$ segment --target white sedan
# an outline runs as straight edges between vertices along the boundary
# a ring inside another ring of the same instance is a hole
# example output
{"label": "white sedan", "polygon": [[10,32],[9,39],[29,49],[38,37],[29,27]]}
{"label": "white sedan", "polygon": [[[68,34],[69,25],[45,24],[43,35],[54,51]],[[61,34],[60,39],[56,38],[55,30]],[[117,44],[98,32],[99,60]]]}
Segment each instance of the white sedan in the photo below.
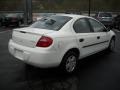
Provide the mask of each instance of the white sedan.
{"label": "white sedan", "polygon": [[78,15],[64,14],[61,14],[57,15],[52,15],[52,16],[41,19],[33,24],[29,27],[16,29],[13,30],[12,37],[9,42],[9,51],[13,56],[22,61],[28,64],[42,68],[57,67],[59,66],[62,70],[66,72],[71,73],[75,70],[77,65],[77,61],[82,59],[83,58],[101,51],[105,49],[107,49],[111,51],[113,51],[115,46],[115,39],[116,37],[114,32],[110,30],[109,30],[102,24],[98,21],[91,17],[84,16]]}

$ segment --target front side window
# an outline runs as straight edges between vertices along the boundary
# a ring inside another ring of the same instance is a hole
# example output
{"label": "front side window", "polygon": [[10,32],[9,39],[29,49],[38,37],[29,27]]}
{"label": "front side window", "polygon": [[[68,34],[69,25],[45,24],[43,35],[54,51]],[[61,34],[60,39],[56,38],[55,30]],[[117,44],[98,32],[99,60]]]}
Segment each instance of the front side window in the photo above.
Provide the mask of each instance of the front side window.
{"label": "front side window", "polygon": [[88,23],[87,23],[86,19],[81,19],[77,20],[74,24],[73,27],[76,33],[86,33],[90,32],[90,28]]}
{"label": "front side window", "polygon": [[53,16],[43,18],[39,20],[30,26],[30,27],[34,28],[45,29],[49,30],[53,30],[57,31],[65,25],[68,21],[72,19],[72,18],[67,16],[63,16],[51,15]]}
{"label": "front side window", "polygon": [[95,33],[96,32],[100,32],[104,31],[105,28],[102,24],[95,20],[91,19],[89,19],[89,21]]}

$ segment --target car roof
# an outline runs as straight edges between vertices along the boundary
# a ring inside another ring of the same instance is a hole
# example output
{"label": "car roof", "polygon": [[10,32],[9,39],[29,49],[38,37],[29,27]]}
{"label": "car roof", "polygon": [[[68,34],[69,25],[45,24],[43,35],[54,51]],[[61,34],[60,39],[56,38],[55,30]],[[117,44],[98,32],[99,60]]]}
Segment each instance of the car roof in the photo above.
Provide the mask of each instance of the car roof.
{"label": "car roof", "polygon": [[66,16],[74,18],[82,18],[86,17],[87,19],[88,16],[79,15],[71,14],[57,14],[55,15]]}

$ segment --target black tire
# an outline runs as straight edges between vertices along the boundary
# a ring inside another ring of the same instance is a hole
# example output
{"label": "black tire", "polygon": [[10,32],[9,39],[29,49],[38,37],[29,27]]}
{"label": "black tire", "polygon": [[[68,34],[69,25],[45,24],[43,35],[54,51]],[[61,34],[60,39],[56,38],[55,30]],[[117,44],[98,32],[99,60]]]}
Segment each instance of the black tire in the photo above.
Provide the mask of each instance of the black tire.
{"label": "black tire", "polygon": [[[60,67],[60,70],[63,70],[61,71],[65,73],[69,73],[69,74],[74,72],[77,66],[78,57],[76,53],[72,51],[71,51],[66,54],[65,55],[62,60]],[[70,61],[70,59],[71,59],[71,60]],[[73,60],[72,61],[72,59],[73,59]]]}
{"label": "black tire", "polygon": [[110,41],[109,45],[108,50],[112,52],[115,50],[115,38],[112,38]]}

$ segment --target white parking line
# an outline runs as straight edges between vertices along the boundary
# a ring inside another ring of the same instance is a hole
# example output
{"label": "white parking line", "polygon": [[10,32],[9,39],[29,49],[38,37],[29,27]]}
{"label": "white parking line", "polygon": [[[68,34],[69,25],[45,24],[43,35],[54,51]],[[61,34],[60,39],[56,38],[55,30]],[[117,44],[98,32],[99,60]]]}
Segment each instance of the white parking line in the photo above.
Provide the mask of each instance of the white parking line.
{"label": "white parking line", "polygon": [[9,30],[5,31],[1,31],[0,34],[5,33],[10,31],[12,30]]}

